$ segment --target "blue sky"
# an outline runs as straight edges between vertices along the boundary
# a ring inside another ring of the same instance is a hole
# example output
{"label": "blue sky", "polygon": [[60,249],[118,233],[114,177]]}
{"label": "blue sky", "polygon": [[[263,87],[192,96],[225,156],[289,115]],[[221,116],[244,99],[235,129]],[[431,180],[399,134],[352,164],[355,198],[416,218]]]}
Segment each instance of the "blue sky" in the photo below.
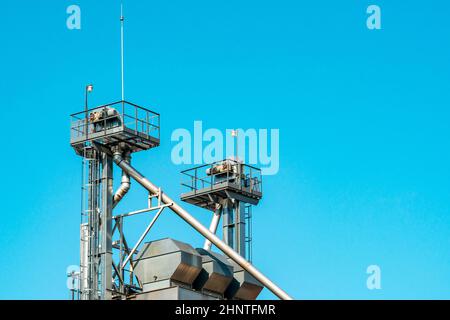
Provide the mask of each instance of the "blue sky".
{"label": "blue sky", "polygon": [[[126,19],[126,95],[129,100],[162,113],[162,142],[160,148],[134,155],[134,165],[175,199],[181,191],[179,171],[183,168],[172,164],[170,134],[177,128],[192,129],[194,120],[202,120],[206,128],[280,128],[280,172],[264,179],[264,198],[254,210],[254,264],[297,299],[437,299],[450,298],[450,153],[448,138],[450,134],[450,26],[447,22],[450,6],[446,1],[278,1],[179,1],[125,1]],[[92,105],[120,100],[119,35],[118,23],[119,1],[17,1],[3,1],[0,28],[2,47],[0,51],[3,139],[0,240],[1,254],[0,299],[64,299],[68,297],[65,272],[67,266],[78,264],[81,162],[69,145],[69,114],[82,110],[84,85],[93,83]],[[154,239],[170,236],[197,246],[202,246],[202,239],[177,217],[167,210],[150,235]],[[118,210],[140,209],[145,205],[145,192],[134,182],[132,191]],[[380,5],[382,12],[382,30],[371,31],[366,28],[366,7],[371,4]],[[82,12],[82,30],[66,29],[66,8],[72,4],[80,5]],[[382,290],[368,290],[366,268],[374,263],[382,269]],[[130,225],[130,239],[136,239],[147,221],[143,216]],[[186,205],[205,225],[209,223],[209,213]],[[273,295],[265,289],[260,298],[273,299]],[[216,115],[221,110],[230,110],[234,116]]]}

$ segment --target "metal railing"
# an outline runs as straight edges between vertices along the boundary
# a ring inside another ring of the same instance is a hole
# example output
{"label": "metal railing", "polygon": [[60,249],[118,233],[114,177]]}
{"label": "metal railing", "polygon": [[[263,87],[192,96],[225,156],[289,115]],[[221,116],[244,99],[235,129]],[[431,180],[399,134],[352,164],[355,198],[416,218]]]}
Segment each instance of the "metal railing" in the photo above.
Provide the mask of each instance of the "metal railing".
{"label": "metal railing", "polygon": [[226,159],[224,160],[215,162],[211,164],[207,164],[185,170],[181,172],[181,185],[190,192],[196,193],[201,190],[204,191],[208,189],[212,190],[221,184],[230,183],[228,184],[233,184],[239,189],[251,193],[262,193],[262,179],[261,170],[253,166],[247,165],[232,159]]}
{"label": "metal railing", "polygon": [[119,101],[113,103],[100,106],[76,113],[71,115],[71,140],[89,140],[89,136],[95,135],[95,137],[109,135],[114,129],[131,132],[138,136],[144,135],[150,138],[160,139],[160,114],[126,101]]}

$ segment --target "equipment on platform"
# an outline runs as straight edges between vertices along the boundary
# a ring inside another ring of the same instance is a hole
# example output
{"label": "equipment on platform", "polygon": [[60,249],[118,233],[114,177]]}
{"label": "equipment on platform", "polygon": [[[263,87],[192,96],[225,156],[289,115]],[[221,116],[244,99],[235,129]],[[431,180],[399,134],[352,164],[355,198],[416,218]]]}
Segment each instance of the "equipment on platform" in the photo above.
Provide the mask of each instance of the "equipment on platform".
{"label": "equipment on platform", "polygon": [[[258,204],[262,196],[262,179],[261,170],[255,167],[244,164],[242,161],[237,161],[233,159],[226,159],[208,165],[204,165],[182,171],[182,185],[186,191],[181,196],[181,200],[199,207],[207,209],[213,213],[209,231],[216,233],[221,217],[223,219],[223,233],[224,241],[241,255],[251,262],[252,258],[252,206]],[[204,246],[208,251],[211,247],[210,241],[206,240]]]}

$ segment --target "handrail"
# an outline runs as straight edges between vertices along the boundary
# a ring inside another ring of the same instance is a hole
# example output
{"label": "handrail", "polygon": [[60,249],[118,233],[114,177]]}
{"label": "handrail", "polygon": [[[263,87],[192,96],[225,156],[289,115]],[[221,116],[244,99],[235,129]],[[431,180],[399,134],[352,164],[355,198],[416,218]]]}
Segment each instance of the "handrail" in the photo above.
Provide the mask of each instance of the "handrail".
{"label": "handrail", "polygon": [[121,103],[128,105],[141,109],[147,112],[149,112],[158,116],[160,116],[160,114],[156,112],[146,108],[127,101],[125,100],[122,100],[111,103],[102,105],[78,112],[70,115],[72,117],[81,114],[85,114],[87,110],[87,112],[88,112],[103,108],[112,106],[120,104],[123,104]]}
{"label": "handrail", "polygon": [[[142,133],[152,137],[160,138],[160,114],[146,108],[137,105],[123,100],[95,107],[75,113],[71,115],[71,137],[80,138],[87,135],[86,131],[90,131],[90,128],[98,124],[104,123],[102,130],[98,130],[98,132],[107,134],[107,130],[120,127],[131,129],[137,134]],[[88,115],[93,112],[103,112],[102,117],[96,121],[91,120]],[[105,111],[109,109],[113,109],[117,111],[110,115]],[[110,122],[115,120],[117,118],[119,123],[111,124]]]}
{"label": "handrail", "polygon": [[[220,172],[207,174],[200,171],[222,164],[225,161],[231,162],[231,166],[237,165],[242,166],[242,170],[237,170],[240,172],[226,172],[226,177],[225,181],[230,181],[231,179],[235,179],[235,183],[239,185],[241,190],[245,189],[250,191],[251,193],[256,192],[261,192],[262,188],[262,178],[261,169],[237,161],[232,159],[225,159],[225,160],[217,161],[210,164],[205,164],[192,168],[181,171],[182,181],[182,185],[196,191],[208,187],[212,187],[223,181],[216,181],[216,177],[223,175],[225,172]],[[242,184],[249,179],[249,185],[247,186]],[[192,184],[188,187],[187,183]],[[189,182],[185,180],[187,178]]]}

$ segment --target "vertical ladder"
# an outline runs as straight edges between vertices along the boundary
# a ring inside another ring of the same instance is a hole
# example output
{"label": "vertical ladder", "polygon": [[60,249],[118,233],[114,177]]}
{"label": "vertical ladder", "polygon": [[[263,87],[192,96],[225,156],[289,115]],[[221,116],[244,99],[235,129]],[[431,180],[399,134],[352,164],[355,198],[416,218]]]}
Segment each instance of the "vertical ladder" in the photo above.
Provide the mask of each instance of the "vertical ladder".
{"label": "vertical ladder", "polygon": [[223,209],[223,241],[232,248],[248,261],[252,262],[252,205],[247,203],[236,201],[234,205],[231,205],[231,200]]}
{"label": "vertical ladder", "polygon": [[245,222],[246,232],[245,238],[246,252],[246,258],[251,264],[252,260],[252,240],[253,242],[252,235],[252,205],[248,204],[245,204],[244,209]]}
{"label": "vertical ladder", "polygon": [[100,177],[100,160],[96,151],[91,146],[85,146],[83,153],[82,168],[82,205],[80,235],[80,294],[82,300],[98,299],[99,293],[99,280],[101,279],[98,275],[100,262],[98,258],[99,239],[100,207],[101,180]]}

